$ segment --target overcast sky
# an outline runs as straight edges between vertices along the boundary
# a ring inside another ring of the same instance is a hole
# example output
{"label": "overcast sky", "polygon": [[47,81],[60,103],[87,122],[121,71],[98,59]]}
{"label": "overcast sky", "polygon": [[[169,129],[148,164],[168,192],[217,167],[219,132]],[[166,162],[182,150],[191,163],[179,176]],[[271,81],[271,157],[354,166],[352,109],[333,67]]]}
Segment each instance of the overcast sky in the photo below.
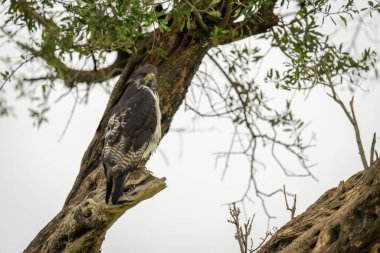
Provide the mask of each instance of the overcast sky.
{"label": "overcast sky", "polygon": [[[160,143],[159,149],[149,161],[148,166],[157,177],[166,177],[168,187],[157,195],[126,212],[112,227],[107,234],[102,248],[104,252],[132,252],[137,253],[156,252],[175,253],[209,252],[230,253],[239,251],[238,245],[234,238],[234,227],[227,222],[228,216],[228,208],[225,204],[240,198],[246,187],[248,168],[241,160],[234,158],[224,180],[221,182],[222,166],[215,167],[215,151],[227,151],[232,131],[222,120],[201,119],[193,121],[193,114],[186,112],[182,106],[174,118],[172,129],[184,128],[210,130],[181,133],[169,132]],[[49,123],[38,130],[34,128],[26,110],[28,104],[24,101],[18,101],[15,105],[16,118],[0,118],[0,198],[2,202],[0,212],[0,253],[21,252],[35,236],[60,210],[78,172],[82,156],[91,140],[107,102],[108,96],[100,89],[96,89],[91,93],[89,105],[78,106],[66,134],[61,142],[57,142],[68,119],[74,99],[70,95],[53,107],[49,115]],[[319,183],[310,178],[286,178],[279,167],[273,166],[273,161],[267,160],[268,167],[259,171],[257,175],[258,185],[264,190],[269,192],[286,184],[287,190],[297,194],[297,214],[301,213],[323,193],[362,168],[355,141],[353,130],[341,109],[326,95],[326,91],[318,87],[305,99],[304,95],[296,93],[293,103],[295,113],[307,122],[311,122],[308,130],[315,133],[317,137],[317,146],[308,153],[311,161],[318,163],[312,170]],[[368,153],[373,132],[380,130],[380,89],[374,84],[369,84],[369,92],[357,91],[355,104],[365,148]],[[269,211],[278,218],[271,221],[270,228],[279,227],[289,220],[290,214],[286,210],[283,195],[278,195],[268,200]],[[246,202],[247,214],[255,214],[253,237],[257,244],[267,229],[267,220],[258,201],[253,204]],[[293,93],[273,90],[271,94],[280,101],[285,97],[293,97]],[[8,89],[8,97],[13,98],[11,89]],[[164,158],[164,153],[169,163]]]}

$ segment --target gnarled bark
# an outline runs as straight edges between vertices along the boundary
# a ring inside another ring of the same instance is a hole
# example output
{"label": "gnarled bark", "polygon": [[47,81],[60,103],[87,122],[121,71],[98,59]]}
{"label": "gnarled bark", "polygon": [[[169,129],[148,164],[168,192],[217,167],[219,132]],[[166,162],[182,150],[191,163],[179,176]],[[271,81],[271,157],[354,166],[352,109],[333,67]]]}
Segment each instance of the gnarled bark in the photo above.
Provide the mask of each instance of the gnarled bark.
{"label": "gnarled bark", "polygon": [[64,208],[37,236],[28,247],[25,252],[99,252],[103,240],[107,231],[118,218],[126,211],[136,205],[140,202],[153,196],[166,187],[165,183],[165,179],[159,179],[151,175],[149,171],[145,170],[139,170],[132,173],[129,180],[125,184],[126,193],[119,199],[122,204],[116,205],[107,205],[104,200],[105,193],[103,188],[97,188],[87,195],[85,199],[76,205],[71,205],[70,208]]}
{"label": "gnarled bark", "polygon": [[257,252],[261,253],[279,252],[286,253],[303,253],[309,252],[318,253],[341,252],[350,252],[355,253],[366,252],[375,253],[380,252],[380,159],[368,169],[361,171],[354,175],[346,181],[341,181],[338,186],[327,191],[312,205],[302,214],[293,219],[274,234],[270,240]]}

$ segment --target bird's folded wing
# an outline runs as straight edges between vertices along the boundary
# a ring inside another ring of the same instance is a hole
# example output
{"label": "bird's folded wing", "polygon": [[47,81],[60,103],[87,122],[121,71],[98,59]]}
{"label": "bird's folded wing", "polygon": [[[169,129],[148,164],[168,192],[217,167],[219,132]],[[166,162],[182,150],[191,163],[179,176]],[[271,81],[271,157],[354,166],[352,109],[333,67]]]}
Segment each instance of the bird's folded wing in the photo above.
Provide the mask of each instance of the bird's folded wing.
{"label": "bird's folded wing", "polygon": [[[112,113],[107,126],[105,138],[105,146],[103,156],[105,165],[110,169],[120,162],[122,162],[125,167],[135,166],[139,163],[142,155],[153,134],[157,124],[156,116],[155,100],[149,91],[144,89],[140,90],[137,90],[133,96],[129,96],[126,101],[120,101],[117,106],[113,108]],[[127,169],[134,169],[132,168],[124,168]]]}

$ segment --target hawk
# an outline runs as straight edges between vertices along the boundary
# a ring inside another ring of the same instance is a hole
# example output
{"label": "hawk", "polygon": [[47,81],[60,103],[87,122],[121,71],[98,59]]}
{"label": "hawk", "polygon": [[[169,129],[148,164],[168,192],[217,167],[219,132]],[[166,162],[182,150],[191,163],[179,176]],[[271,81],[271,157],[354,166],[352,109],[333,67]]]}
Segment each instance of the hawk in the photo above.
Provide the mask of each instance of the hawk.
{"label": "hawk", "polygon": [[144,65],[137,70],[133,78],[128,81],[128,87],[117,104],[112,108],[105,135],[105,145],[103,151],[102,158],[106,179],[106,193],[105,200],[107,204],[111,195],[112,204],[117,204],[119,199],[123,193],[124,182],[131,171],[135,170],[141,161],[147,159],[151,153],[155,150],[161,137],[161,115],[159,105],[159,98],[156,89],[157,77],[157,69],[151,65]]}

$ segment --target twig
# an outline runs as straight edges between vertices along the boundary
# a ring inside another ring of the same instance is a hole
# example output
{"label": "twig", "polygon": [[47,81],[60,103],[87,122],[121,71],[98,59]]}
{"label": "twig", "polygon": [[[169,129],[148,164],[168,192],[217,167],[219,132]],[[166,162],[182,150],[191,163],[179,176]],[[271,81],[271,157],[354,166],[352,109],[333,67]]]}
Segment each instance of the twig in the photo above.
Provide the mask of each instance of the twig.
{"label": "twig", "polygon": [[287,197],[285,185],[283,185],[283,191],[285,199],[286,206],[287,210],[289,210],[291,213],[291,219],[293,219],[295,214],[296,208],[296,193],[294,196],[293,201],[293,205],[290,209],[287,199]]}
{"label": "twig", "polygon": [[235,239],[238,241],[241,253],[251,253],[253,252],[252,247],[253,241],[252,239],[250,240],[251,244],[250,248],[248,248],[248,239],[251,233],[253,220],[255,215],[248,219],[248,221],[241,226],[239,217],[241,212],[239,208],[237,206],[236,208],[236,203],[232,203],[230,206],[229,210],[231,218],[228,222],[235,225],[236,232],[235,235]]}
{"label": "twig", "polygon": [[44,80],[53,80],[57,78],[56,76],[52,75],[47,75],[45,76],[38,77],[28,78],[24,78],[23,80],[27,82],[31,82],[31,83]]}
{"label": "twig", "polygon": [[98,70],[97,67],[97,62],[94,54],[92,50],[91,51],[91,56],[94,66],[94,71],[96,72]]}
{"label": "twig", "polygon": [[2,90],[6,83],[7,82],[11,79],[11,77],[15,74],[17,70],[21,68],[22,66],[35,58],[36,58],[36,56],[32,56],[32,57],[26,60],[21,63],[13,70],[12,71],[4,80],[0,87],[0,91]]}
{"label": "twig", "polygon": [[359,152],[363,165],[366,169],[369,168],[365,154],[362,142],[361,140],[360,131],[356,117],[353,104],[354,102],[354,96],[353,96],[350,102],[350,107],[351,109],[353,126],[355,131],[356,139],[359,150]]}
{"label": "twig", "polygon": [[200,13],[198,9],[188,1],[185,2],[191,7],[197,22],[201,27],[204,31],[208,32],[209,30],[208,26],[205,24]]}
{"label": "twig", "polygon": [[370,164],[371,166],[374,162],[375,149],[376,139],[376,131],[373,136],[371,147],[370,154]]}
{"label": "twig", "polygon": [[229,0],[228,0],[227,7],[225,12],[224,17],[220,24],[221,29],[222,28],[224,28],[228,25],[228,21],[229,22],[231,17],[232,11],[233,7],[232,9],[233,3],[235,1]]}
{"label": "twig", "polygon": [[60,101],[69,94],[70,94],[71,90],[72,89],[68,89],[68,90],[69,91],[65,92],[58,97],[54,102],[54,103],[58,103]]}
{"label": "twig", "polygon": [[258,250],[261,246],[263,246],[266,241],[269,237],[273,235],[273,233],[269,231],[267,231],[264,238],[259,238],[262,240],[260,244],[255,248],[252,248],[253,244],[252,238],[251,241],[251,247],[250,252],[254,252]]}
{"label": "twig", "polygon": [[166,165],[169,166],[170,164],[169,160],[167,156],[163,150],[159,148],[157,148],[158,153],[161,155]]}
{"label": "twig", "polygon": [[75,87],[76,91],[76,95],[75,99],[74,104],[70,113],[70,114],[69,118],[61,135],[58,140],[58,142],[60,142],[64,136],[68,128],[71,121],[78,102],[79,97],[78,93],[78,89],[76,85]]}
{"label": "twig", "polygon": [[[235,80],[239,80],[233,72],[228,73],[226,69],[217,60],[218,54],[213,54],[207,53],[210,59],[226,79],[229,86],[229,93],[219,96],[225,101],[226,107],[231,107],[225,97],[229,96],[236,95],[236,104],[231,111],[229,119],[235,120],[237,117],[240,121],[239,125],[234,122],[235,129],[228,151],[224,153],[218,153],[215,162],[220,158],[225,158],[224,170],[222,176],[224,176],[229,165],[229,160],[232,155],[245,155],[250,165],[250,175],[247,186],[241,198],[233,202],[244,204],[245,200],[252,201],[248,194],[252,191],[259,200],[268,219],[268,230],[269,228],[269,221],[275,217],[271,215],[270,211],[267,207],[266,203],[266,199],[274,195],[283,191],[281,186],[277,190],[270,194],[260,191],[255,178],[256,165],[257,161],[255,157],[257,143],[260,141],[265,145],[272,144],[272,156],[287,176],[298,177],[311,177],[317,181],[317,179],[309,170],[313,165],[307,165],[307,157],[304,153],[305,149],[311,146],[310,144],[305,145],[298,142],[299,133],[296,133],[297,138],[292,142],[285,142],[278,139],[275,129],[272,127],[274,132],[273,136],[262,132],[256,123],[255,116],[258,120],[269,121],[272,117],[265,117],[261,112],[256,112],[257,108],[249,96],[244,96],[241,94],[250,91],[253,93],[257,92],[255,85],[250,84],[246,86]],[[293,155],[299,160],[301,166],[305,169],[306,173],[298,174],[286,169],[286,168],[277,157],[274,151],[275,146],[280,146]],[[241,139],[238,127],[246,128],[247,132],[245,131],[244,144]],[[237,142],[236,146],[241,145],[241,151],[238,147],[234,147]],[[210,90],[203,88],[207,93]],[[214,92],[218,94],[218,90]],[[216,105],[215,101],[211,101]],[[228,62],[229,59],[224,60]]]}

